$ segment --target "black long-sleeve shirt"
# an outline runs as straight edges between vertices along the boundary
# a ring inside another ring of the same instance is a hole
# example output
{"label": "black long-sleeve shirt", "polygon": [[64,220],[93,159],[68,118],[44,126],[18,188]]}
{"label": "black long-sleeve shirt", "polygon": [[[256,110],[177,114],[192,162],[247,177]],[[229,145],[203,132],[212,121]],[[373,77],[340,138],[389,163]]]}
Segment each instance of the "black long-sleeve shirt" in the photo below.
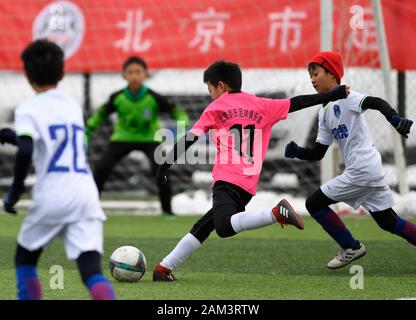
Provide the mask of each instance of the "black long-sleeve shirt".
{"label": "black long-sleeve shirt", "polygon": [[12,192],[16,192],[20,193],[24,191],[24,181],[27,175],[32,161],[33,145],[33,141],[31,137],[27,136],[21,136],[17,138],[17,144],[18,150],[16,156],[14,170],[14,180],[12,186]]}

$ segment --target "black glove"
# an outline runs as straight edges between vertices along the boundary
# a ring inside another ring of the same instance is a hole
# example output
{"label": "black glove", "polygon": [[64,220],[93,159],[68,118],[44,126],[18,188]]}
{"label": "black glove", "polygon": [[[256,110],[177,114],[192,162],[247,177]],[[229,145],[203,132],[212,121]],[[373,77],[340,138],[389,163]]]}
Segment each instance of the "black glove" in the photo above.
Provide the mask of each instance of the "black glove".
{"label": "black glove", "polygon": [[85,129],[85,135],[87,144],[89,144],[92,135],[94,130],[90,127],[88,125]]}
{"label": "black glove", "polygon": [[164,184],[166,183],[168,179],[167,178],[167,169],[162,166],[158,166],[157,170],[156,175],[157,178],[160,183]]}
{"label": "black glove", "polygon": [[6,128],[4,129],[0,129],[0,142],[1,144],[8,143],[15,145],[17,145],[17,139],[16,134],[13,130]]}
{"label": "black glove", "polygon": [[399,133],[405,137],[406,138],[408,138],[408,134],[410,133],[410,129],[413,123],[414,122],[410,120],[405,118],[400,117],[398,114],[395,114],[390,120],[390,122],[397,131]]}
{"label": "black glove", "polygon": [[3,204],[4,210],[8,213],[13,214],[17,214],[17,210],[14,208],[15,204],[19,201],[21,195],[24,193],[25,189],[24,187],[20,188],[17,188],[12,186],[12,187],[9,193],[4,196],[3,200]]}
{"label": "black glove", "polygon": [[331,100],[334,101],[341,99],[343,99],[347,97],[349,92],[348,93],[347,86],[345,85],[338,85],[328,92],[331,94]]}
{"label": "black glove", "polygon": [[290,143],[286,145],[285,152],[285,157],[290,158],[295,158],[298,156],[300,148],[294,141],[291,141]]}

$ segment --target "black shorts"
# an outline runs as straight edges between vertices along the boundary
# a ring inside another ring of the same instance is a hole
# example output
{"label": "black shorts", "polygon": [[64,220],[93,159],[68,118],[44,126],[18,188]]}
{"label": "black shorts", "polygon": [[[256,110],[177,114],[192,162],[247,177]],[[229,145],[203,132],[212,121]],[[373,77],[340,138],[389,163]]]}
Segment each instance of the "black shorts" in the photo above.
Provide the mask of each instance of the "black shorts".
{"label": "black shorts", "polygon": [[238,186],[234,185],[234,184],[223,181],[217,181],[213,187],[213,208],[219,207],[223,205],[227,205],[229,204],[234,206],[238,209],[237,213],[245,210],[245,206],[249,203],[253,196],[249,193],[243,189]]}
{"label": "black shorts", "polygon": [[243,189],[233,184],[223,181],[217,181],[213,188],[213,208],[210,210],[195,223],[190,232],[192,234],[202,243],[214,229],[220,237],[228,237],[236,234],[231,225],[231,216],[237,213],[244,211],[246,206],[250,201],[253,196]]}

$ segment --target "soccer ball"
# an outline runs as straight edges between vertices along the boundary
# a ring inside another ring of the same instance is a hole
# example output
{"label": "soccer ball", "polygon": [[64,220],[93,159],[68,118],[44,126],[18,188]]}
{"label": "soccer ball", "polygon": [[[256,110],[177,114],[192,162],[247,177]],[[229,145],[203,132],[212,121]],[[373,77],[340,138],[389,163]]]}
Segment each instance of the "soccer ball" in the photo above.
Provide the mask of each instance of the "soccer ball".
{"label": "soccer ball", "polygon": [[111,274],[116,280],[123,282],[135,282],[141,279],[145,273],[147,266],[145,255],[137,248],[132,246],[123,246],[116,249],[112,254],[110,258],[109,266]]}

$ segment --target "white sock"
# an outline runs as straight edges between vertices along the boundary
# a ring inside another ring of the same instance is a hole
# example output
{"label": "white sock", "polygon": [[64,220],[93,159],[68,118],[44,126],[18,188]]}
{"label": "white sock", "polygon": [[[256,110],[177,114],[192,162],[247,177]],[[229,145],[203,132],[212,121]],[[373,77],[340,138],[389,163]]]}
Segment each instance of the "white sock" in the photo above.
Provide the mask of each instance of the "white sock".
{"label": "white sock", "polygon": [[190,254],[201,246],[200,241],[196,237],[189,233],[182,238],[171,252],[164,258],[160,264],[164,267],[172,270],[178,267]]}
{"label": "white sock", "polygon": [[231,217],[231,224],[233,228],[236,233],[240,233],[242,231],[248,230],[255,229],[275,223],[276,221],[271,209],[262,211],[252,212],[245,211],[235,214]]}

